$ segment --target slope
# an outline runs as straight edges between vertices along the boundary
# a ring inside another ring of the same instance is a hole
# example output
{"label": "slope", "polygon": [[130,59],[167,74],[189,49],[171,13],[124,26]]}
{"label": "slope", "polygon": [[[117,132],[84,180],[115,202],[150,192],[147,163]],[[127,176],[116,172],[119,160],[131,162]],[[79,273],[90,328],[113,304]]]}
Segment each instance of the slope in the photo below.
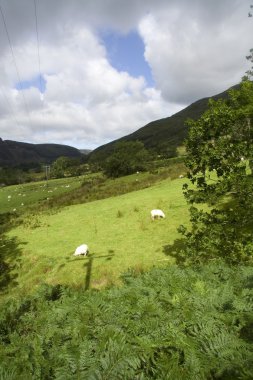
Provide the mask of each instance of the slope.
{"label": "slope", "polygon": [[[210,96],[197,101],[175,114],[169,117],[154,121],[148,124],[134,132],[128,135],[101,146],[90,153],[89,158],[92,161],[103,161],[107,156],[111,154],[116,143],[120,141],[133,141],[138,140],[144,143],[145,147],[149,150],[158,154],[162,154],[167,157],[171,157],[176,156],[177,147],[182,144],[187,135],[188,129],[186,125],[186,120],[190,118],[197,120],[207,109]],[[210,98],[216,100],[220,98],[226,98],[231,88]],[[239,85],[231,87],[235,90]]]}
{"label": "slope", "polygon": [[[51,284],[67,284],[75,287],[100,288],[110,284],[119,282],[120,274],[130,268],[139,272],[154,266],[163,266],[174,261],[172,257],[167,257],[165,247],[179,237],[177,230],[179,223],[188,223],[188,207],[181,191],[182,181],[178,179],[174,180],[167,179],[149,188],[118,196],[79,205],[69,206],[51,214],[43,213],[28,214],[21,225],[7,233],[7,239],[15,239],[17,248],[22,251],[19,255],[20,263],[17,273],[16,281],[19,285],[12,290],[19,293],[21,291],[30,292],[38,284],[44,282]],[[76,247],[84,243],[89,245],[90,255],[86,258],[74,258],[73,254]],[[162,208],[167,218],[152,222],[149,211],[154,208]]]}

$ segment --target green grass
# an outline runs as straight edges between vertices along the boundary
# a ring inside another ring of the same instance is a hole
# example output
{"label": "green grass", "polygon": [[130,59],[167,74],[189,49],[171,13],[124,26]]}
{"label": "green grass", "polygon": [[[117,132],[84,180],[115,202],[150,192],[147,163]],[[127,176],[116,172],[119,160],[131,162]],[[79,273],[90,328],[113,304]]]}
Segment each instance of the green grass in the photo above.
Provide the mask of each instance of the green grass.
{"label": "green grass", "polygon": [[[19,266],[16,270],[18,286],[12,291],[24,294],[32,292],[37,286],[44,282],[51,284],[66,284],[74,287],[101,288],[113,284],[119,284],[121,274],[131,268],[138,273],[155,266],[163,266],[173,262],[173,258],[166,256],[165,247],[179,237],[177,227],[182,223],[188,223],[188,209],[182,193],[182,180],[172,180],[167,179],[149,188],[110,198],[79,205],[70,206],[50,214],[43,213],[26,216],[22,225],[8,232],[8,237],[17,237],[22,252]],[[89,244],[90,254],[87,258],[72,257],[76,247],[83,243]],[[166,218],[162,220],[151,221],[150,212],[154,208],[160,208],[166,213]]]}
{"label": "green grass", "polygon": [[0,188],[0,214],[9,212],[17,214],[21,214],[29,212],[33,209],[37,212],[41,210],[60,208],[67,205],[85,203],[99,199],[102,199],[149,187],[165,178],[178,178],[179,174],[185,173],[186,169],[182,162],[175,162],[171,159],[164,162],[164,167],[156,168],[153,173],[145,172],[135,173],[135,174],[115,179],[108,179],[100,173],[93,173],[78,177],[63,178],[31,183]]}
{"label": "green grass", "polygon": [[24,211],[30,206],[42,201],[46,201],[77,188],[80,187],[84,177],[76,178],[71,178],[55,179],[51,180],[46,183],[46,181],[36,182],[25,184],[20,185],[16,185],[0,188],[0,213],[13,212],[19,213]]}
{"label": "green grass", "polygon": [[164,179],[168,178],[173,179],[178,178],[180,173],[186,174],[186,169],[183,162],[174,162],[173,160],[165,161],[163,159],[163,167],[155,167],[149,172],[144,172],[136,173],[123,177],[112,179],[107,178],[100,173],[98,173],[85,177],[81,186],[69,192],[63,193],[57,197],[51,198],[48,202],[43,204],[43,209],[53,209],[60,208],[64,206],[89,202],[100,199],[103,199],[150,187]]}

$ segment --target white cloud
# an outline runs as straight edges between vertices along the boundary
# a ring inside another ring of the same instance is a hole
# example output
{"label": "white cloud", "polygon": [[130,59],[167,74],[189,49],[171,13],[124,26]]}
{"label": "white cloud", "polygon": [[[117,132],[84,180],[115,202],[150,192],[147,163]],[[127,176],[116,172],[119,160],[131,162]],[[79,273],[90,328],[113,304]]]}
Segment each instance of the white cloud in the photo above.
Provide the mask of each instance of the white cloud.
{"label": "white cloud", "polygon": [[[59,49],[53,44],[41,47],[42,57],[49,57],[41,63],[42,72],[50,72],[45,76],[46,84],[46,90],[43,102],[37,88],[31,88],[24,91],[13,90],[9,93],[17,121],[13,126],[13,117],[0,120],[1,133],[8,131],[9,138],[16,139],[22,129],[23,140],[34,142],[51,142],[70,143],[80,147],[85,146],[93,148],[111,140],[132,132],[144,124],[161,116],[166,116],[169,112],[168,105],[162,99],[158,90],[147,88],[144,77],[134,78],[127,73],[116,71],[109,63],[106,58],[106,52],[104,48],[90,31],[84,28],[82,30],[74,31],[62,40],[62,45]],[[20,67],[23,78],[27,79],[35,75],[33,54],[36,46],[29,44],[23,47],[26,54],[26,59]],[[16,74],[14,69],[9,69],[8,55],[2,63],[13,83]],[[24,97],[29,109],[28,114],[24,105]],[[21,56],[17,55],[21,63]]]}
{"label": "white cloud", "polygon": [[[82,148],[92,148],[131,133],[151,121],[171,115],[184,106],[202,97],[215,94],[238,82],[246,69],[246,62],[244,58],[251,46],[251,31],[253,23],[247,17],[249,6],[238,0],[215,0],[211,2],[180,0],[136,0],[89,0],[85,1],[77,0],[37,0],[41,66],[41,72],[46,82],[46,89],[43,100],[38,88],[29,88],[22,92],[16,89],[18,80],[3,26],[0,19],[0,132],[1,138],[40,143],[45,142],[64,143]],[[21,79],[30,80],[38,75],[38,56],[33,3],[28,0],[1,0]],[[137,28],[145,44],[145,57],[151,68],[156,84],[156,88],[149,88],[144,77],[134,78],[126,72],[118,72],[108,61],[106,49],[99,37],[99,29],[108,28],[126,33],[132,29]],[[29,116],[26,109],[25,102],[29,107]]]}
{"label": "white cloud", "polygon": [[191,6],[185,8],[185,12],[175,6],[171,8],[170,12],[158,12],[144,16],[139,25],[139,31],[145,42],[145,57],[152,69],[157,85],[161,90],[163,97],[169,101],[188,103],[203,97],[212,95],[225,89],[239,82],[247,67],[244,57],[252,45],[249,37],[252,33],[252,24],[247,18],[247,8],[238,1],[229,2],[225,1],[219,3],[203,6],[200,1],[195,1]]}

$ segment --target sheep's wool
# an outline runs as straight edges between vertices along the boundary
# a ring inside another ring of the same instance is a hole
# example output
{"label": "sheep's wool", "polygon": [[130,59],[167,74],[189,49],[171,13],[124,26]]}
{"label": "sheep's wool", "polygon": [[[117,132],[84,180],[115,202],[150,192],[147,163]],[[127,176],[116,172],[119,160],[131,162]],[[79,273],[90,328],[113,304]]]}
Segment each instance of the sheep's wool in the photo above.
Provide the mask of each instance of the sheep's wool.
{"label": "sheep's wool", "polygon": [[154,209],[156,210],[152,210],[151,213],[151,217],[154,221],[155,218],[165,218],[165,215],[163,211],[158,209]]}
{"label": "sheep's wool", "polygon": [[76,248],[74,255],[75,256],[84,255],[85,257],[88,253],[89,249],[87,245],[85,244],[84,244],[80,245],[80,246]]}

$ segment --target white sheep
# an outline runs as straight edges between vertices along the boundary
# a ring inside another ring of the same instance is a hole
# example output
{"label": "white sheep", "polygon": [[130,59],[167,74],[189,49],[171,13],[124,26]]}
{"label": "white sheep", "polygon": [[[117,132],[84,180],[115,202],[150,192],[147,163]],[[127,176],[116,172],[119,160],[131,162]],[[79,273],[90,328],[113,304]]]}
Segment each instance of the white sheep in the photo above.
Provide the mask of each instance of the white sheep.
{"label": "white sheep", "polygon": [[82,255],[86,256],[88,254],[89,250],[88,246],[85,244],[83,244],[79,246],[76,249],[74,254],[72,255],[74,256],[78,256]]}
{"label": "white sheep", "polygon": [[161,218],[165,218],[165,215],[163,211],[158,209],[155,209],[151,211],[151,216],[152,220]]}

